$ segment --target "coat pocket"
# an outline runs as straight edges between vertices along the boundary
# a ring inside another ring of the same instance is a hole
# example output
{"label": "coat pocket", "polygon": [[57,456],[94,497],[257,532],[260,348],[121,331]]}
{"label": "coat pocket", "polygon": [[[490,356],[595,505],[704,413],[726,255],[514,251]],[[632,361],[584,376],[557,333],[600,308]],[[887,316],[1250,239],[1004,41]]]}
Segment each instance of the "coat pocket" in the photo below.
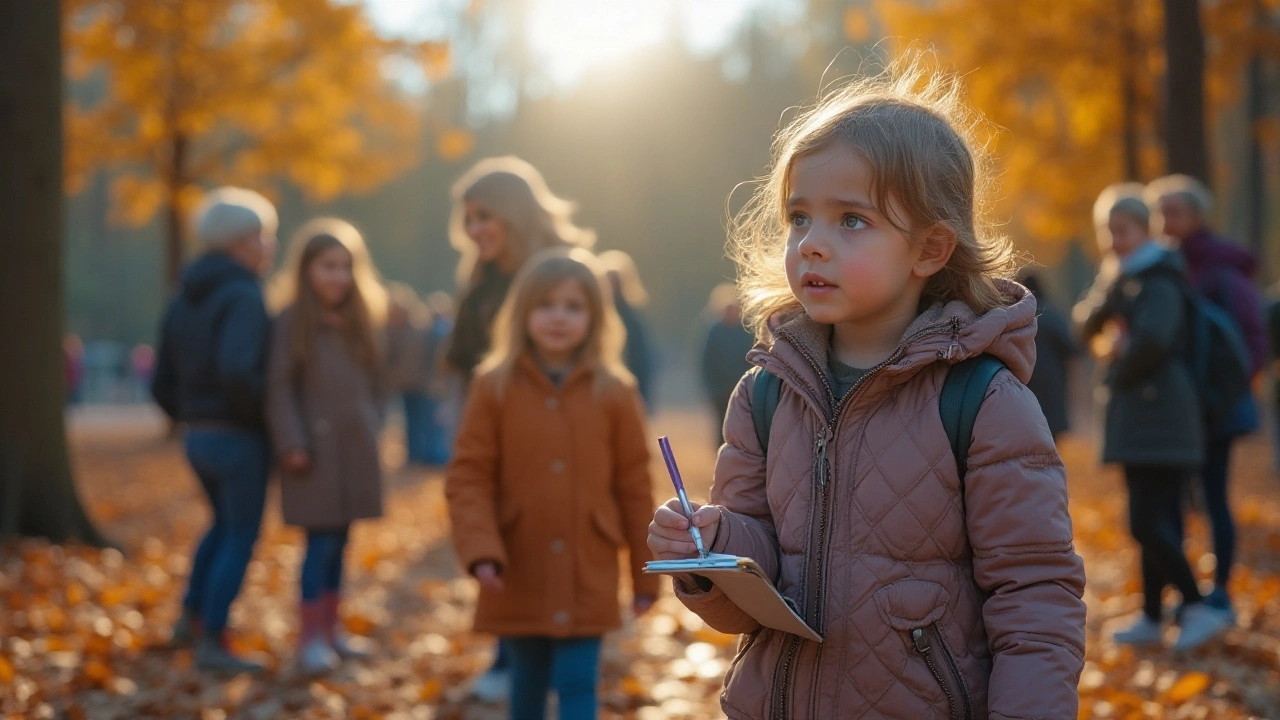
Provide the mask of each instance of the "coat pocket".
{"label": "coat pocket", "polygon": [[919,655],[947,698],[949,710],[948,717],[954,720],[972,720],[974,716],[972,695],[951,649],[946,642],[938,624],[945,612],[951,595],[943,586],[930,581],[908,578],[892,583],[876,592],[874,598],[877,608],[888,625],[904,635],[912,650]]}
{"label": "coat pocket", "polygon": [[596,506],[592,511],[592,520],[598,531],[615,546],[620,547],[626,543],[621,527],[621,513],[614,507]]}

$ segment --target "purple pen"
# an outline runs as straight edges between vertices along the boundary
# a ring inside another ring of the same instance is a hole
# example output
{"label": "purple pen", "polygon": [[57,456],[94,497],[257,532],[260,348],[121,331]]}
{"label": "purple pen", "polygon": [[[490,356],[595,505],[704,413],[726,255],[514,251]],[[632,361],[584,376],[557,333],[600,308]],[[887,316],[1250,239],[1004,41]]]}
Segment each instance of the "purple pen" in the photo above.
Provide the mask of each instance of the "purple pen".
{"label": "purple pen", "polygon": [[692,536],[700,557],[708,557],[700,531],[692,522],[693,510],[690,503],[667,435],[659,438],[658,443],[672,481],[685,514],[689,521],[689,531]]}

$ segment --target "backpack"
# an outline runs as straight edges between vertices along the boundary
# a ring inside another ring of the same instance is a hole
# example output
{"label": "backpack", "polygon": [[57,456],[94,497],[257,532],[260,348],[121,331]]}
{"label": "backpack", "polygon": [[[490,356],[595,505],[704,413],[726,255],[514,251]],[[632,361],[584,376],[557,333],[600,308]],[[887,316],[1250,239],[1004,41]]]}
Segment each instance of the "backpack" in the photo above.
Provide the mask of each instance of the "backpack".
{"label": "backpack", "polygon": [[[996,356],[981,354],[955,364],[949,369],[940,395],[939,410],[958,470],[963,498],[968,453],[977,416],[991,381],[1005,365]],[[780,378],[760,367],[753,382],[752,413],[757,438],[766,455],[772,421],[780,399],[782,382]]]}
{"label": "backpack", "polygon": [[[1203,412],[1211,427],[1220,427],[1238,413],[1241,405],[1251,398],[1251,361],[1249,351],[1238,325],[1227,309],[1197,291],[1188,283],[1184,283],[1184,293],[1187,299],[1188,313],[1188,360]],[[1241,427],[1245,431],[1255,429]],[[1225,277],[1221,283],[1225,288]]]}

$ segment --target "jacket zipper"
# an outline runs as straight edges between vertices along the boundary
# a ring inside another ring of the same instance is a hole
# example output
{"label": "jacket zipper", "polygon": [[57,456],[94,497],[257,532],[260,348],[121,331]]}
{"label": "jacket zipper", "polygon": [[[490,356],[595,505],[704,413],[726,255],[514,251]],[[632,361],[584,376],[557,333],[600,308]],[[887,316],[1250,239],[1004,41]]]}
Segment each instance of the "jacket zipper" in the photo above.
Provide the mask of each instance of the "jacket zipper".
{"label": "jacket zipper", "polygon": [[[911,343],[948,327],[951,329],[951,342],[945,351],[939,351],[939,357],[950,358],[958,344],[959,318],[953,315],[947,323],[936,323],[920,330],[901,342],[892,355],[870,370],[861,378],[838,400],[823,432],[819,434],[815,442],[815,478],[820,496],[819,515],[816,525],[817,537],[802,587],[802,596],[813,601],[812,609],[806,613],[806,619],[819,634],[824,634],[823,597],[825,590],[825,556],[829,514],[830,490],[827,483],[829,468],[827,453],[829,442],[834,439],[844,408],[861,387],[873,376],[901,359]],[[776,671],[771,716],[775,720],[786,720],[794,667],[803,642],[798,636],[792,636],[783,660]],[[835,397],[823,367],[806,348],[787,333],[783,331],[780,336],[786,337],[808,362],[819,378],[829,399]],[[815,577],[814,592],[809,592],[808,580]],[[817,650],[820,656],[822,647]]]}
{"label": "jacket zipper", "polygon": [[[949,707],[949,717],[953,720],[972,720],[972,699],[966,684],[956,662],[935,623],[927,627],[913,630],[912,637],[914,648],[922,656],[947,698]],[[941,650],[943,661],[946,665],[947,675],[942,671],[934,657],[934,640]]]}

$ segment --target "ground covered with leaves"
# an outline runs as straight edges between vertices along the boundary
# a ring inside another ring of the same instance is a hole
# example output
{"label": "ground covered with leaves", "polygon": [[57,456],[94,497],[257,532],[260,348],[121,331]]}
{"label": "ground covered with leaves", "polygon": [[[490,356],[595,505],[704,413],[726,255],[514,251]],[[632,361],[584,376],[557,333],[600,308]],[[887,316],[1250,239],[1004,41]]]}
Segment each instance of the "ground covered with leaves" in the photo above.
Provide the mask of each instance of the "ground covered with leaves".
{"label": "ground covered with leaves", "polygon": [[[220,679],[195,671],[190,653],[162,647],[181,595],[192,547],[208,519],[207,508],[175,442],[165,439],[158,423],[144,412],[85,412],[73,421],[73,450],[82,494],[91,512],[121,550],[96,550],[25,541],[0,547],[0,718],[230,718],[481,719],[506,717],[503,708],[468,699],[468,681],[488,665],[493,643],[468,631],[474,584],[461,576],[450,551],[440,474],[421,469],[389,472],[387,517],[357,526],[349,554],[347,629],[371,639],[379,650],[371,661],[351,663],[324,680],[306,680],[292,672],[301,533],[281,525],[273,501],[244,590],[231,615],[238,648],[266,660],[270,672],[259,678]],[[1215,646],[1189,657],[1118,648],[1105,639],[1108,626],[1139,607],[1135,552],[1124,526],[1125,497],[1117,474],[1096,468],[1093,449],[1084,439],[1067,439],[1062,448],[1070,473],[1078,547],[1089,570],[1089,658],[1081,684],[1081,718],[1280,718],[1280,494],[1266,443],[1257,438],[1238,449],[1233,499],[1240,525],[1240,567],[1232,583],[1241,625]],[[667,595],[652,613],[609,637],[603,667],[603,718],[721,718],[716,697],[737,638],[714,633]],[[703,497],[714,453],[709,422],[695,413],[672,412],[655,419],[653,430],[673,436],[692,495]],[[1214,566],[1203,521],[1192,518],[1188,551],[1204,579]],[[388,467],[399,467],[402,450],[389,433],[385,452]],[[664,482],[655,483],[660,498],[668,495]]]}

